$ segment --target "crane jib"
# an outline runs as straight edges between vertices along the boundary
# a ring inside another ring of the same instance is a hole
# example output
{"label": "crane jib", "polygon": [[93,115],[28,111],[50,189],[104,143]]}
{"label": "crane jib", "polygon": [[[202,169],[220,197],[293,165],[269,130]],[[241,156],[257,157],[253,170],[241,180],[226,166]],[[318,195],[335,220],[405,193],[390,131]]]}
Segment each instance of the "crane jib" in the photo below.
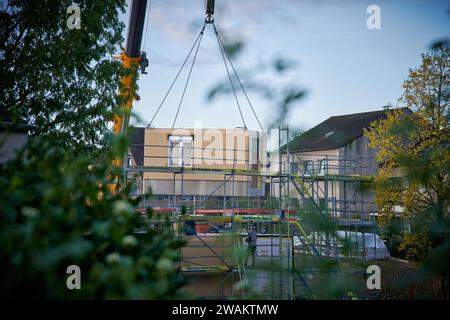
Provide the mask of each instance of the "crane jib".
{"label": "crane jib", "polygon": [[132,3],[131,11],[128,28],[127,41],[125,51],[126,56],[132,58],[136,58],[140,57],[140,50],[146,14],[147,0],[133,0]]}

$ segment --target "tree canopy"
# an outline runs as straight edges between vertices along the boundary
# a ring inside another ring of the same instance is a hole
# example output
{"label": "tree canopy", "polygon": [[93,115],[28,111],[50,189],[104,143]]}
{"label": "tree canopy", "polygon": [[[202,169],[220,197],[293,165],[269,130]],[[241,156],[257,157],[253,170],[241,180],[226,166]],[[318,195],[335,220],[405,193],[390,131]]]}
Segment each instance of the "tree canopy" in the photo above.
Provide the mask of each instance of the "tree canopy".
{"label": "tree canopy", "polygon": [[108,122],[112,120],[112,113],[117,110],[117,92],[123,70],[120,62],[112,57],[118,54],[123,40],[122,33],[124,25],[119,18],[119,12],[125,12],[126,1],[122,0],[101,1],[95,0],[82,1],[80,7],[81,29],[69,29],[67,25],[69,3],[56,0],[39,0],[33,1],[17,0],[7,2],[6,6],[0,9],[0,95],[0,107],[35,126],[33,131],[33,135],[48,136],[74,151],[93,152],[105,144],[104,136],[107,131]]}
{"label": "tree canopy", "polygon": [[450,192],[450,151],[449,146],[450,128],[449,121],[450,75],[450,48],[448,44],[439,47],[429,53],[422,54],[422,63],[418,68],[410,70],[409,75],[403,84],[404,92],[400,100],[402,106],[409,108],[413,112],[405,112],[405,109],[395,109],[388,113],[387,118],[375,122],[365,133],[370,141],[370,146],[378,150],[377,158],[381,165],[376,181],[376,200],[382,224],[398,219],[408,222],[409,230],[403,231],[400,249],[404,251],[407,258],[422,260],[428,256],[430,248],[441,252],[441,258],[447,262],[432,264],[441,272],[449,266],[450,234],[449,200]]}

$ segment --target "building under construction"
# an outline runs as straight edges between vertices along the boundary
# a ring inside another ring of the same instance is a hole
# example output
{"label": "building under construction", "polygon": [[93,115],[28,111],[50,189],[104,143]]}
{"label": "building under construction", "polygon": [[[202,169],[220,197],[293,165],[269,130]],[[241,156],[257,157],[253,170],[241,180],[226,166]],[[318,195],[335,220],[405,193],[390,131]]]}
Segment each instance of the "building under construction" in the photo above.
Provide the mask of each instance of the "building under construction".
{"label": "building under construction", "polygon": [[[155,215],[148,222],[156,224],[169,220],[174,231],[188,242],[181,252],[180,271],[190,278],[192,286],[186,288],[199,297],[250,297],[294,299],[315,297],[309,283],[319,277],[320,271],[301,265],[311,259],[327,259],[337,261],[350,258],[382,258],[388,255],[375,233],[376,210],[370,188],[377,166],[372,156],[365,157],[344,152],[352,144],[360,144],[358,148],[368,149],[362,134],[355,134],[339,144],[334,140],[333,148],[318,150],[304,150],[296,139],[290,141],[288,129],[278,129],[270,138],[263,132],[243,128],[227,129],[182,129],[136,128],[131,133],[128,161],[125,171],[127,180],[135,185],[134,194],[142,196],[141,209],[151,207]],[[246,267],[246,250],[243,240],[251,224],[256,225],[258,236],[255,267]],[[348,115],[360,124],[359,133],[367,124],[360,119],[383,117],[384,112]],[[271,153],[267,149],[268,138],[278,146]],[[322,136],[322,145],[332,138],[332,134]]]}
{"label": "building under construction", "polygon": [[[186,289],[197,297],[251,297],[293,299],[316,298],[312,285],[324,275],[315,261],[320,260],[338,261],[349,258],[376,258],[387,256],[387,252],[379,251],[380,243],[375,232],[376,209],[369,188],[378,167],[361,131],[372,121],[384,116],[384,111],[331,118],[291,141],[288,128],[280,128],[267,137],[214,22],[214,0],[207,0],[204,23],[188,54],[146,128],[134,128],[129,132],[130,146],[127,161],[117,160],[116,164],[124,168],[125,180],[134,184],[133,194],[141,197],[140,211],[152,207],[148,222],[155,227],[167,222],[174,233],[186,240],[186,244],[180,251],[179,271],[191,279]],[[209,25],[214,33],[243,127],[231,129],[175,128],[203,37]],[[171,128],[152,128],[154,121],[188,61],[190,66]],[[141,1],[133,7],[128,35],[131,56],[145,68],[146,62],[145,55],[140,57],[132,44],[140,43],[144,18],[142,13],[147,1]],[[256,245],[256,267],[247,267],[248,251],[243,240],[252,224],[258,234]],[[259,131],[248,129],[238,97],[238,90],[242,92],[259,126]],[[117,134],[127,132],[128,117],[117,116],[112,130]],[[127,99],[125,109],[131,109],[134,92],[126,92],[122,93]],[[127,77],[123,83],[132,83]]]}

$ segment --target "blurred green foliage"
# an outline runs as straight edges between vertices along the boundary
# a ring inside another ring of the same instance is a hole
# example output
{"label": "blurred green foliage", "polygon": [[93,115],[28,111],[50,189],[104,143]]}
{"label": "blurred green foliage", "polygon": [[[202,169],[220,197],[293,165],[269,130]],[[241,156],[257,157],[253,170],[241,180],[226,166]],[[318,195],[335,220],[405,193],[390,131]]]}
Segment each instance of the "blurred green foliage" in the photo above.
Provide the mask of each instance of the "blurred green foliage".
{"label": "blurred green foliage", "polygon": [[[246,91],[254,94],[266,101],[270,107],[270,121],[266,124],[269,129],[285,125],[288,118],[292,111],[307,94],[307,90],[297,84],[292,79],[298,67],[298,62],[281,56],[277,56],[269,61],[260,62],[248,68],[242,70],[238,68],[238,75],[241,80]],[[225,78],[217,83],[207,92],[206,99],[212,101],[220,96],[233,94],[232,89],[228,78]],[[245,44],[241,41],[237,41],[224,37],[224,48],[228,53],[232,60],[237,60],[245,50]],[[235,74],[231,74],[232,82],[238,87],[239,81]]]}
{"label": "blurred green foliage", "polygon": [[[120,50],[124,25],[119,18],[120,12],[125,13],[125,0],[103,1],[88,0],[80,2],[81,16],[81,29],[69,29],[66,24],[69,14],[65,11],[71,3],[58,1],[7,1],[0,9],[0,40],[4,45],[0,50],[0,108],[17,120],[23,120],[32,126],[30,144],[12,161],[1,165],[0,170],[0,265],[1,297],[15,298],[150,299],[178,298],[178,289],[183,283],[177,272],[179,252],[182,242],[173,236],[170,225],[165,228],[153,228],[145,221],[148,215],[135,212],[139,199],[129,197],[132,185],[124,183],[119,169],[111,166],[112,159],[122,157],[129,150],[126,137],[108,138],[108,125],[114,114],[129,115],[118,109],[124,97],[118,96],[121,76],[126,74],[119,60],[113,58]],[[81,270],[81,290],[67,290],[66,282],[69,275],[66,271],[69,265],[78,265]],[[110,194],[106,187],[107,181],[113,181],[116,176],[122,184],[119,194]]]}
{"label": "blurred green foliage", "polygon": [[[20,153],[16,159],[0,166],[0,240],[2,247],[0,251],[0,296],[4,298],[70,299],[165,299],[178,297],[177,289],[184,283],[177,273],[179,250],[183,243],[174,237],[170,227],[154,230],[145,221],[147,214],[140,214],[134,211],[139,200],[128,197],[131,186],[125,186],[117,195],[108,193],[104,178],[116,175],[108,160],[113,153],[104,159],[93,159],[82,155],[76,156],[51,139],[35,137],[31,139],[27,148]],[[81,290],[68,290],[66,286],[66,270],[69,265],[78,265],[81,269]],[[126,145],[126,138],[117,138],[112,144],[115,150],[123,150]]]}

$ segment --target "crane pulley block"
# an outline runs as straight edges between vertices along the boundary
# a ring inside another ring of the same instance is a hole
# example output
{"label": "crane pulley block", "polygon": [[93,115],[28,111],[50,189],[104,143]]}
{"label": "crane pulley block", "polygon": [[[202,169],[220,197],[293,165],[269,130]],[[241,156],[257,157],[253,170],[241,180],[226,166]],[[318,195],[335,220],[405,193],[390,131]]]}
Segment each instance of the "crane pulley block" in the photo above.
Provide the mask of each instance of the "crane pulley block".
{"label": "crane pulley block", "polygon": [[141,50],[140,57],[140,68],[141,74],[147,74],[146,69],[149,65],[149,62],[146,55],[146,52],[142,51]]}

